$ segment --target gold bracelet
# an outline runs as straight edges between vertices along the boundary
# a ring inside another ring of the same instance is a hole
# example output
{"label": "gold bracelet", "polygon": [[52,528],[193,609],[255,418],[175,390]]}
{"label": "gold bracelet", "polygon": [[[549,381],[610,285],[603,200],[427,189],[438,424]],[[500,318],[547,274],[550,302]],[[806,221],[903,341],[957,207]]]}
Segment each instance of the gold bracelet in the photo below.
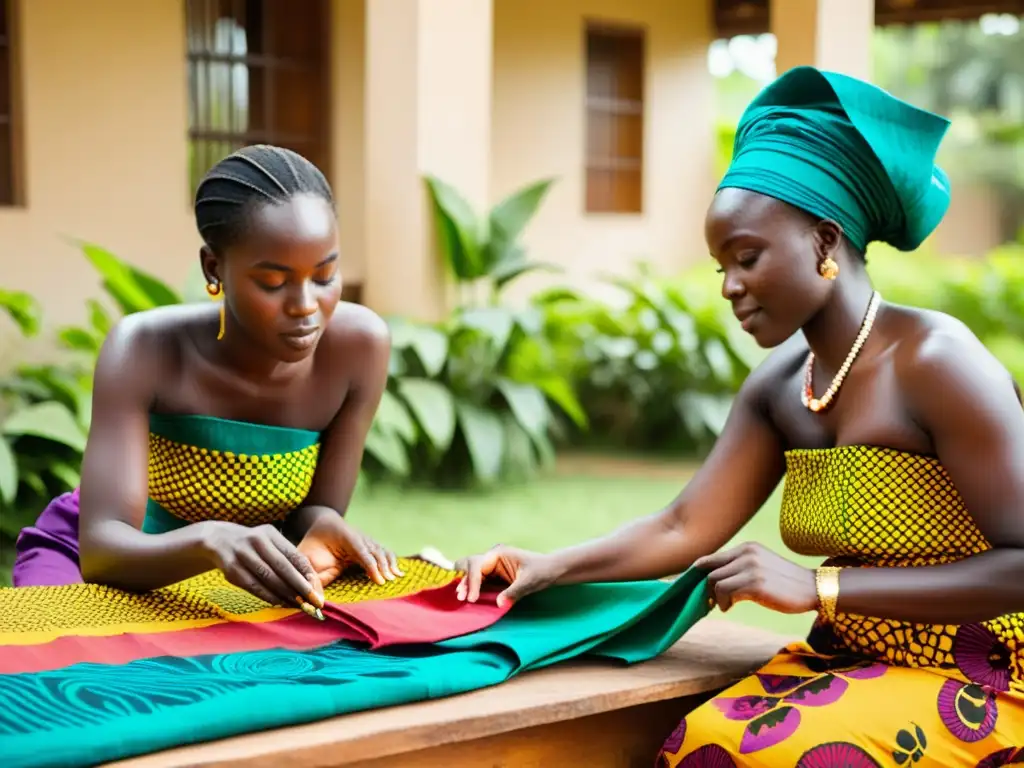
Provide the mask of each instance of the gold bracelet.
{"label": "gold bracelet", "polygon": [[820,611],[829,623],[834,623],[836,615],[836,607],[839,594],[839,577],[840,567],[823,566],[816,569],[815,578]]}

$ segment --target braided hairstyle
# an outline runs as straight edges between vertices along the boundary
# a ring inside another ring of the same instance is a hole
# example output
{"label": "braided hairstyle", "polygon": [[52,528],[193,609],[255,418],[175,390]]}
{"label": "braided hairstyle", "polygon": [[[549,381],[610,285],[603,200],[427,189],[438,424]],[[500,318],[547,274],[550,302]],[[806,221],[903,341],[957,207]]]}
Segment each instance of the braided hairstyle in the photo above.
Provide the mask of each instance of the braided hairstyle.
{"label": "braided hairstyle", "polygon": [[253,209],[264,204],[281,204],[300,194],[313,194],[322,198],[333,207],[333,194],[325,177],[313,163],[291,150],[271,145],[250,145],[242,148],[223,159],[207,172],[196,191],[194,206],[196,222],[199,233],[206,245],[215,253],[220,254],[238,240]]}

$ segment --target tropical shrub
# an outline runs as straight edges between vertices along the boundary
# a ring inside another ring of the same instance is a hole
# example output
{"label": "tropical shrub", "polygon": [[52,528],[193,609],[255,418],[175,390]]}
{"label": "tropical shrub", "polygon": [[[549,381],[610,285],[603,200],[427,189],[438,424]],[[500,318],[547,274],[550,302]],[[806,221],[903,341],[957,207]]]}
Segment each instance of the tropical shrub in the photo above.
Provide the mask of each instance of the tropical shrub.
{"label": "tropical shrub", "polygon": [[563,364],[568,368],[590,425],[589,434],[575,433],[575,438],[584,443],[698,455],[704,453],[720,432],[737,389],[763,353],[724,315],[724,301],[706,291],[706,286],[692,281],[659,279],[643,265],[632,278],[607,278],[605,282],[616,289],[616,297],[608,301],[591,300],[566,289],[552,290],[537,298],[546,308],[546,334],[559,351]]}
{"label": "tropical shrub", "polygon": [[587,421],[567,381],[552,372],[552,366],[545,363],[546,345],[538,336],[542,323],[538,313],[528,310],[516,312],[499,307],[459,309],[445,322],[433,325],[397,320],[392,322],[392,376],[366,445],[368,453],[390,470],[390,474],[442,485],[491,484],[499,479],[524,478],[550,463],[555,455],[551,436],[562,416],[570,419],[582,429]]}
{"label": "tropical shrub", "polygon": [[[53,496],[78,484],[80,462],[85,445],[91,402],[88,370],[80,364],[70,363],[62,365],[22,365],[0,378],[0,550],[9,551],[18,532],[35,518]],[[39,335],[42,313],[37,301],[26,293],[0,290],[0,308],[9,315],[23,336],[30,338]]]}
{"label": "tropical shrub", "polygon": [[502,293],[516,278],[535,270],[557,270],[553,265],[529,260],[519,239],[551,186],[547,179],[515,191],[483,216],[478,216],[455,188],[438,178],[425,178],[432,205],[440,257],[458,292],[458,307],[441,323],[419,323],[404,319],[392,320],[392,368],[388,388],[367,442],[367,452],[388,474],[445,485],[489,484],[501,479],[528,477],[554,457],[553,439],[564,420],[585,429],[586,418],[542,331],[543,315],[535,308],[516,309],[501,304]]}

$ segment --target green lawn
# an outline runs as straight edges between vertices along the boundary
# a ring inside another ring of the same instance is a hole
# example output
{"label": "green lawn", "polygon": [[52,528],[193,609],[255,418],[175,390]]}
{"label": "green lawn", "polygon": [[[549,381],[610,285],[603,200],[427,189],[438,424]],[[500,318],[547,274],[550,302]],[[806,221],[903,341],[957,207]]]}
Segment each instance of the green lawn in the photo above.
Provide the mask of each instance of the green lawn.
{"label": "green lawn", "polygon": [[[354,499],[348,519],[399,554],[414,554],[426,546],[433,546],[453,560],[500,542],[545,551],[606,533],[634,518],[661,508],[677,494],[690,473],[684,466],[677,471],[663,465],[653,465],[648,473],[642,464],[627,471],[609,471],[609,464],[598,462],[588,469],[585,462],[530,483],[486,493],[413,491],[379,487],[361,489]],[[799,635],[807,630],[812,616],[782,616],[747,603],[729,612],[729,619]],[[737,537],[737,541],[755,539],[780,552],[785,551],[778,533],[778,493]],[[0,552],[0,584],[8,584],[9,562],[12,552]]]}

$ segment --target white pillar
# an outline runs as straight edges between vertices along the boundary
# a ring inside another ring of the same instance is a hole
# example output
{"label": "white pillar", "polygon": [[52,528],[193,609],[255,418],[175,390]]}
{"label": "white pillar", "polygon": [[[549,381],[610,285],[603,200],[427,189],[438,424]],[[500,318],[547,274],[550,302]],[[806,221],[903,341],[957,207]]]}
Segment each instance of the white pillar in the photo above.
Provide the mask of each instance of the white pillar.
{"label": "white pillar", "polygon": [[777,40],[776,70],[779,75],[796,66],[810,65],[867,80],[871,77],[871,44],[874,25],[874,0],[770,0],[770,23]]}
{"label": "white pillar", "polygon": [[454,185],[479,212],[487,209],[489,185],[492,72],[492,0],[366,0],[365,183],[365,273],[364,302],[381,313],[434,319],[446,312],[446,292],[423,174],[431,173]]}

